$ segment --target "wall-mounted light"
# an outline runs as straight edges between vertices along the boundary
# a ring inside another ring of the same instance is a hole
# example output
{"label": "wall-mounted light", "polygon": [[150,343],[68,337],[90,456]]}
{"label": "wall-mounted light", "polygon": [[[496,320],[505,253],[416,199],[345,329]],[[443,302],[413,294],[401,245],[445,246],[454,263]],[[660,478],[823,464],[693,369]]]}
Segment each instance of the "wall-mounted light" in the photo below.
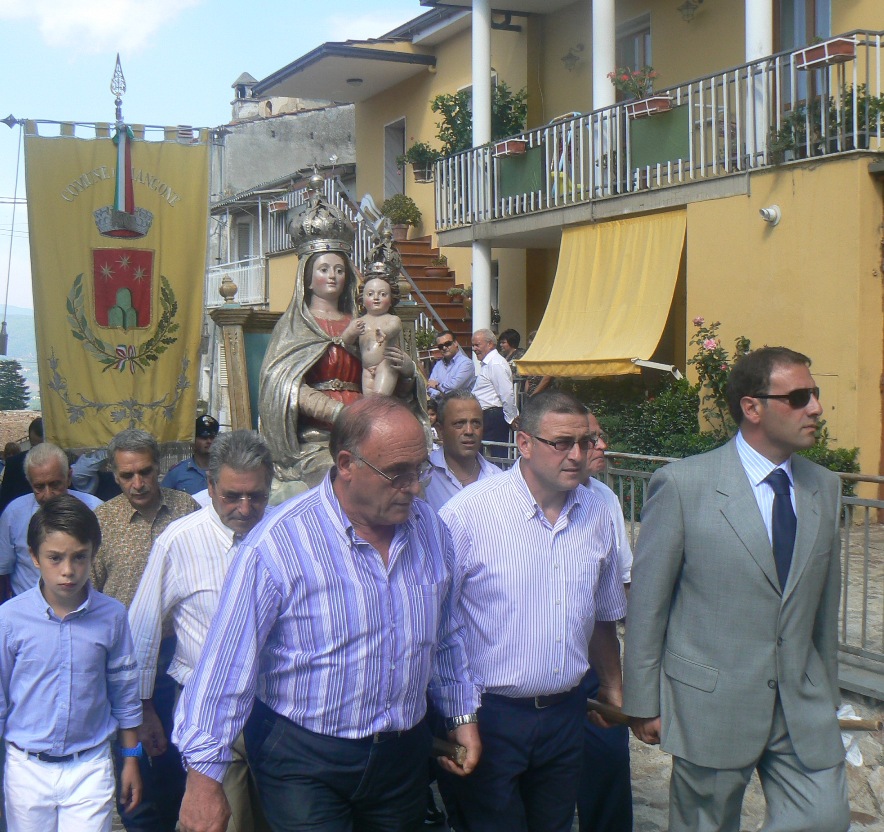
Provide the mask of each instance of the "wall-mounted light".
{"label": "wall-mounted light", "polygon": [[684,21],[689,22],[693,19],[700,5],[703,5],[704,0],[685,0],[677,9],[680,13]]}
{"label": "wall-mounted light", "polygon": [[772,206],[760,209],[759,213],[764,222],[768,223],[772,226],[776,226],[781,219],[782,215],[780,207],[777,205],[770,205]]}
{"label": "wall-mounted light", "polygon": [[578,43],[570,48],[566,54],[561,59],[567,71],[572,72],[582,61],[580,55],[584,50],[584,44]]}
{"label": "wall-mounted light", "polygon": [[354,87],[360,87],[363,83],[363,78],[348,78],[346,81],[347,84]]}

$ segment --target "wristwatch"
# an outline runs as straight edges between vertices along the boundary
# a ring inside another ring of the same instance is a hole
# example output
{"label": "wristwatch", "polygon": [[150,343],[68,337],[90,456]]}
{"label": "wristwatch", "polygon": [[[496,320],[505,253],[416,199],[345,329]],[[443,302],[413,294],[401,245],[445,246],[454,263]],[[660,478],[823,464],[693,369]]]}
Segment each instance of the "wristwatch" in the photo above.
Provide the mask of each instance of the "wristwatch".
{"label": "wristwatch", "polygon": [[139,758],[143,756],[143,747],[141,742],[138,742],[137,745],[131,748],[121,747],[120,749],[122,757],[126,758],[129,757]]}
{"label": "wristwatch", "polygon": [[469,724],[478,723],[478,717],[476,712],[469,714],[461,715],[445,719],[445,727],[448,732],[452,732],[458,727]]}

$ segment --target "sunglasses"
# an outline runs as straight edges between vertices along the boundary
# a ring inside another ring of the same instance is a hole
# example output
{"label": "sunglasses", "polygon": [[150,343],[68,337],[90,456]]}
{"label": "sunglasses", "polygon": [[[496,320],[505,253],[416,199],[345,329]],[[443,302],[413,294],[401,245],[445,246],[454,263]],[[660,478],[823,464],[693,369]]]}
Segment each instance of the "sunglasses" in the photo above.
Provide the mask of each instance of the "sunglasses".
{"label": "sunglasses", "polygon": [[442,349],[446,349],[452,346],[455,342],[453,340],[445,342],[439,343],[436,344],[437,348]]}
{"label": "sunglasses", "polygon": [[786,400],[792,409],[800,409],[806,407],[813,396],[819,401],[820,393],[820,387],[813,387],[811,388],[801,388],[795,389],[784,394],[756,394],[751,398],[766,399],[775,399]]}

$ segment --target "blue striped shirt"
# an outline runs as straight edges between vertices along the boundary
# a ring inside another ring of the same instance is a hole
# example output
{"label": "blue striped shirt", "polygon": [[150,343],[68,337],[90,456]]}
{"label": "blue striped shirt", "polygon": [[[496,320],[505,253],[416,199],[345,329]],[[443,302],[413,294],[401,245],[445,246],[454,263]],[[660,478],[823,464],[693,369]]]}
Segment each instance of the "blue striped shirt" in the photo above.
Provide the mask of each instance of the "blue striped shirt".
{"label": "blue striped shirt", "polygon": [[551,525],[531,494],[518,463],[507,473],[472,484],[450,500],[439,512],[451,531],[455,549],[454,598],[461,608],[471,669],[487,691],[509,697],[526,697],[564,692],[578,685],[588,668],[588,648],[596,620],[611,621],[624,617],[626,605],[611,514],[602,500],[582,485],[570,492],[555,525]]}
{"label": "blue striped shirt", "polygon": [[77,610],[59,619],[43,596],[39,585],[0,606],[0,735],[27,751],[44,752],[60,756],[92,748],[107,740],[118,728],[134,728],[140,726],[142,713],[133,648],[125,608],[121,603],[100,593],[89,584],[87,599]]}
{"label": "blue striped shirt", "polygon": [[192,768],[220,781],[231,756],[229,747],[242,729],[256,696],[277,713],[311,731],[336,737],[361,738],[376,732],[410,729],[425,716],[427,687],[444,716],[475,712],[480,695],[467,667],[461,626],[451,611],[451,574],[454,556],[448,532],[428,504],[416,499],[407,522],[396,527],[386,567],[377,551],[357,535],[337,499],[329,476],[316,488],[285,503],[251,532],[240,548],[229,571],[203,654],[183,694],[173,739]]}
{"label": "blue striped shirt", "polygon": [[763,480],[776,468],[781,468],[787,475],[790,485],[790,493],[793,509],[796,510],[794,484],[791,465],[791,457],[780,465],[775,464],[749,445],[739,431],[734,440],[739,457],[749,480],[752,489],[768,534],[768,539],[772,542],[772,517],[774,494],[772,486]]}

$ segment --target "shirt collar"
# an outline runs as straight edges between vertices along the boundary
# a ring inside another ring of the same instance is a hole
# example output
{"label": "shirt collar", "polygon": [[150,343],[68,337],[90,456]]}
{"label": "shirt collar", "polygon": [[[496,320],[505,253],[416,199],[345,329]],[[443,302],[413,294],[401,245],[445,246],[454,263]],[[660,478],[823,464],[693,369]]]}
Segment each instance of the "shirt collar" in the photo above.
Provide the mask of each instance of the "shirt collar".
{"label": "shirt collar", "polygon": [[[333,488],[333,482],[337,473],[336,468],[332,467],[318,487],[321,502],[323,503],[339,537],[348,543],[354,542],[357,538],[353,525],[347,516],[336,495]],[[415,525],[415,507],[413,502],[406,522],[395,527],[394,539],[401,529],[411,531]]]}
{"label": "shirt collar", "polygon": [[[59,618],[43,595],[42,591],[43,581],[41,576],[34,591],[34,596],[35,602],[38,608],[49,617]],[[66,618],[74,616],[85,615],[89,610],[91,605],[94,601],[96,591],[89,580],[86,585],[87,591],[87,596],[83,603],[78,608],[67,615]]]}
{"label": "shirt collar", "polygon": [[794,482],[792,472],[792,460],[791,456],[781,464],[777,465],[753,448],[745,439],[739,430],[735,438],[736,448],[742,464],[753,486],[759,486],[775,468],[784,470],[794,488]]}
{"label": "shirt collar", "polygon": [[215,509],[211,501],[207,506],[202,509],[210,519],[213,527],[226,540],[228,547],[233,545],[234,532],[222,522],[220,517]]}
{"label": "shirt collar", "polygon": [[[515,462],[509,473],[512,479],[517,502],[525,519],[530,519],[538,514],[543,515],[542,509],[532,495],[521,471],[521,458]],[[574,507],[583,506],[586,490],[584,486],[580,485],[569,492],[561,512],[559,516],[569,516]]]}

